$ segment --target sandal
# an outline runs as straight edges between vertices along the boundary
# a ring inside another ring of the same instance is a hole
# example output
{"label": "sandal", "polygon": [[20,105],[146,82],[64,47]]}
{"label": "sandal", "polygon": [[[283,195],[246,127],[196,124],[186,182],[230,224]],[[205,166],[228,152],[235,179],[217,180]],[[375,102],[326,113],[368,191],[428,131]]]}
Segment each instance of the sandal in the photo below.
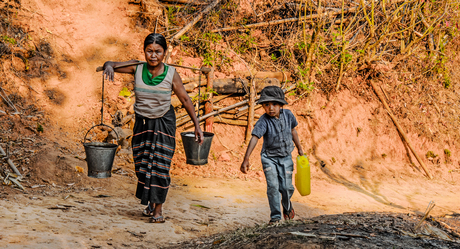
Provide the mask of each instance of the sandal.
{"label": "sandal", "polygon": [[165,223],[165,220],[163,216],[156,217],[156,219],[153,215],[151,218],[150,216],[150,223]]}
{"label": "sandal", "polygon": [[269,225],[275,225],[279,223],[281,221],[279,220],[270,220],[268,224]]}
{"label": "sandal", "polygon": [[151,217],[155,214],[153,212],[154,210],[150,208],[150,206],[149,204],[143,211],[142,213],[144,215],[142,216]]}
{"label": "sandal", "polygon": [[286,220],[290,220],[294,218],[295,216],[295,212],[293,208],[291,208],[291,210],[287,212],[283,212],[284,219]]}

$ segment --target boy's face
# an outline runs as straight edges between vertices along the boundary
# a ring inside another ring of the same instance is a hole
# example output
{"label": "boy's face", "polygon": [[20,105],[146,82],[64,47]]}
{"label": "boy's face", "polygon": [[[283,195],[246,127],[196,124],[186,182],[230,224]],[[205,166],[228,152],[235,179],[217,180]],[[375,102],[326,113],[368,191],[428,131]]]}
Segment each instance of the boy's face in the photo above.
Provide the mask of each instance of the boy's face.
{"label": "boy's face", "polygon": [[274,117],[279,118],[280,112],[280,110],[282,106],[280,103],[276,102],[269,101],[271,102],[266,102],[262,103],[262,107],[264,108],[266,114],[272,117]]}

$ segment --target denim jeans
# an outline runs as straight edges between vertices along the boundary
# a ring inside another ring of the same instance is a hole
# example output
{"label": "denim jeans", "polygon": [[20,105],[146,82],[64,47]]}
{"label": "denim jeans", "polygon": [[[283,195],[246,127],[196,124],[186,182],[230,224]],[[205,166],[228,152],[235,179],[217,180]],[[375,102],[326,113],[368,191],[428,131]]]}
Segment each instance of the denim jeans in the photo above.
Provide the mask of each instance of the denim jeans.
{"label": "denim jeans", "polygon": [[283,207],[283,212],[288,212],[292,208],[290,200],[294,192],[294,187],[292,183],[293,163],[291,155],[284,157],[269,157],[264,153],[262,153],[261,158],[263,168],[266,179],[267,185],[267,197],[268,197],[271,214],[270,215],[271,220],[281,220],[282,215],[280,207],[280,202]]}

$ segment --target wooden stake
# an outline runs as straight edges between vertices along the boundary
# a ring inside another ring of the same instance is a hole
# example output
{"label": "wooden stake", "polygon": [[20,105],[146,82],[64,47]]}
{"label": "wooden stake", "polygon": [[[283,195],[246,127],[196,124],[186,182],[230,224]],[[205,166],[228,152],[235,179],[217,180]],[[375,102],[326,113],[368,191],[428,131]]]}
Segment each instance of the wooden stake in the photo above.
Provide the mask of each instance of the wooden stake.
{"label": "wooden stake", "polygon": [[370,82],[375,92],[387,111],[390,117],[394,123],[398,130],[401,135],[418,161],[425,172],[429,179],[433,179],[432,175],[430,173],[421,159],[410,142],[405,133],[391,111],[385,100],[384,96],[381,94],[376,85],[371,79]]}
{"label": "wooden stake", "polygon": [[[209,113],[213,112],[213,106],[212,99],[213,95],[212,91],[213,87],[213,73],[214,75],[213,67],[211,71],[212,72],[209,72],[205,73],[207,81],[207,85],[208,99],[205,103],[205,114],[209,114]],[[212,132],[213,128],[213,122],[214,118],[215,117],[211,116],[207,118],[205,122],[205,131],[208,132]]]}
{"label": "wooden stake", "polygon": [[252,77],[250,82],[249,91],[249,107],[247,123],[246,136],[245,143],[248,144],[252,136],[251,134],[254,127],[253,120],[254,122],[255,98],[256,94],[255,83],[254,78]]}

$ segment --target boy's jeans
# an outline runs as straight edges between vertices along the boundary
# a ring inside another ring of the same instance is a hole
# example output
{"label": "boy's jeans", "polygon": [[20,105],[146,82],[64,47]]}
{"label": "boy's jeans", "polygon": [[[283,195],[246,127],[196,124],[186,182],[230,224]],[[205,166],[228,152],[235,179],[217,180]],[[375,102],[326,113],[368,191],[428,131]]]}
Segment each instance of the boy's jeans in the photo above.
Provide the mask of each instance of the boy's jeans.
{"label": "boy's jeans", "polygon": [[267,183],[267,193],[271,214],[270,213],[271,220],[281,220],[281,216],[280,201],[285,212],[286,212],[292,209],[290,199],[294,192],[294,187],[292,183],[293,163],[291,155],[284,157],[269,157],[264,153],[262,153],[261,158],[263,168]]}

